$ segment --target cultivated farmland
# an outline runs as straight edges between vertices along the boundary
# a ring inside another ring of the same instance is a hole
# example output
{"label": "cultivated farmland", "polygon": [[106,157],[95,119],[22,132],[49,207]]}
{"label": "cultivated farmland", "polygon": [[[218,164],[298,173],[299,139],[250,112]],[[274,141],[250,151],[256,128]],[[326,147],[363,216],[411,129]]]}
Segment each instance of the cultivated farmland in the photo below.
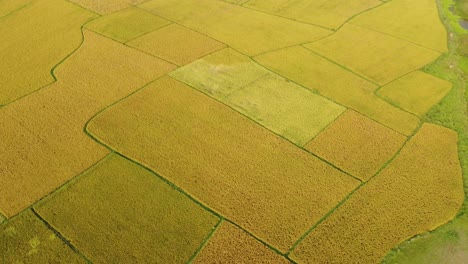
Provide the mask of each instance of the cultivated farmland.
{"label": "cultivated farmland", "polygon": [[0,169],[0,264],[21,263],[320,263],[468,263],[468,227],[467,204],[468,168],[467,57],[463,57],[468,32],[459,25],[467,0],[326,0],[0,0]]}

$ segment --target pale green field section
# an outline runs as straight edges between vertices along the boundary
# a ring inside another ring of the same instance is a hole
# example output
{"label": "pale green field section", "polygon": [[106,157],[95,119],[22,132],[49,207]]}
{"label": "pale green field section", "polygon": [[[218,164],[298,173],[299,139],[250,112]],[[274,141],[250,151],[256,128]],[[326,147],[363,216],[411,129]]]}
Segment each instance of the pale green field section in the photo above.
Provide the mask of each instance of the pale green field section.
{"label": "pale green field section", "polygon": [[36,207],[37,212],[76,246],[85,255],[95,263],[133,263],[137,260],[149,263],[186,263],[197,250],[212,231],[219,219],[170,186],[151,172],[124,158],[116,155],[111,155],[102,162],[91,169],[77,180],[59,192]]}
{"label": "pale green field section", "polygon": [[163,18],[157,16],[145,10],[135,7],[131,7],[99,18],[87,24],[86,27],[87,28],[101,34],[120,42],[125,42],[170,24],[171,22]]}
{"label": "pale green field section", "polygon": [[67,0],[94,12],[98,13],[102,15],[108,14],[127,8],[140,3],[144,2],[146,0]]}
{"label": "pale green field section", "polygon": [[345,24],[341,29],[331,36],[315,42],[305,45],[305,47],[310,49],[327,58],[380,85],[384,85],[405,74],[418,69],[431,62],[441,55],[435,51],[392,36],[358,26],[351,24]]}
{"label": "pale green field section", "polygon": [[30,4],[33,0],[2,0],[0,3],[0,19],[5,16],[9,15],[20,10]]}
{"label": "pale green field section", "polygon": [[0,123],[2,128],[0,132],[0,171],[5,172],[0,179],[0,211],[9,218],[20,212],[100,160],[108,153],[107,149],[95,142],[83,132],[84,125],[91,117],[104,108],[173,69],[173,65],[92,32],[85,31],[85,42],[80,49],[56,70],[59,81],[0,109]]}
{"label": "pale green field section", "polygon": [[388,256],[383,259],[382,264],[388,264],[392,263],[399,264],[418,264],[435,263],[458,264],[464,264],[468,258],[468,218],[465,214],[464,216],[454,219],[450,224],[443,226],[435,232],[431,233],[427,233],[417,238],[405,242],[399,246],[397,250],[391,252]]}
{"label": "pale green field section", "polygon": [[231,49],[224,49],[192,63],[171,73],[171,76],[217,99],[256,121],[272,131],[301,146],[307,142],[341,114],[345,108],[331,101],[277,75],[263,68],[247,57]]}
{"label": "pale green field section", "polygon": [[182,189],[201,202],[283,252],[287,251],[292,244],[351,191],[358,186],[359,182],[269,131],[224,105],[184,84],[169,77],[164,77],[92,119],[86,129],[98,141],[150,168]]}
{"label": "pale green field section", "polygon": [[447,52],[447,32],[440,20],[438,11],[436,1],[432,0],[393,0],[379,7],[364,13],[351,20],[350,23],[358,25],[381,32],[395,36],[441,52]]}
{"label": "pale green field section", "polygon": [[76,253],[69,247],[30,210],[28,210],[6,223],[0,225],[0,263],[59,263],[82,264],[88,263],[83,258]]}
{"label": "pale green field section", "polygon": [[350,18],[355,15],[381,4],[383,2],[376,0],[355,0],[351,1],[347,0],[316,0],[312,1],[308,0],[250,0],[242,6],[260,10],[265,12],[308,23],[319,25],[327,28],[334,29],[338,28]]}
{"label": "pale green field section", "polygon": [[352,110],[348,110],[333,123],[306,145],[305,148],[321,157],[354,176],[364,181],[369,180],[404,144],[407,138],[401,134],[390,129]]}
{"label": "pale green field section", "polygon": [[260,263],[283,264],[290,264],[291,262],[282,256],[281,256],[242,230],[232,224],[224,221],[217,229],[214,234],[192,263],[198,264],[213,263],[224,263],[228,264],[243,263]]}
{"label": "pale green field section", "polygon": [[0,34],[5,41],[0,41],[0,57],[2,61],[0,65],[0,86],[3,90],[0,94],[0,105],[4,105],[51,83],[55,80],[51,73],[53,67],[80,45],[82,40],[81,25],[96,17],[96,14],[90,12],[66,1],[58,0],[36,0],[20,10],[0,20]]}
{"label": "pale green field section", "polygon": [[139,5],[139,7],[146,9],[158,15],[202,33],[222,42],[235,49],[250,56],[271,50],[296,44],[317,40],[332,33],[331,31],[318,27],[259,12],[228,3],[216,0],[201,0],[197,1],[189,0],[152,0]]}
{"label": "pale green field section", "polygon": [[454,218],[462,205],[464,199],[463,182],[457,147],[457,133],[452,130],[432,124],[424,124],[414,137],[406,144],[398,155],[385,169],[357,191],[341,206],[332,214],[314,229],[308,235],[295,249],[290,256],[295,260],[302,263],[354,263],[357,259],[361,263],[378,263],[393,247],[414,236],[432,230],[444,224]]}
{"label": "pale green field section", "polygon": [[262,67],[246,56],[238,52],[231,49],[224,49],[210,55],[204,57],[174,71],[168,75],[183,82],[221,101],[225,101],[228,96],[234,92],[244,87],[269,73],[269,71]]}
{"label": "pale green field section", "polygon": [[452,86],[450,82],[435,77],[420,71],[415,71],[398,79],[379,89],[378,94],[390,102],[406,110],[419,116],[423,115],[430,110],[430,108],[438,103],[450,90]]}
{"label": "pale green field section", "polygon": [[235,92],[227,98],[227,104],[276,133],[301,146],[305,144],[339,116],[346,108],[337,104],[298,85],[287,81],[283,78],[271,73],[253,82],[242,89]]}
{"label": "pale green field section", "polygon": [[257,62],[271,70],[297,83],[314,91],[318,91],[322,95],[335,101],[340,104],[353,109],[405,135],[411,135],[413,131],[417,128],[419,121],[417,117],[393,106],[373,93],[378,87],[367,80],[361,78],[311,51],[299,46],[297,46],[268,53],[254,58]]}
{"label": "pale green field section", "polygon": [[173,24],[145,35],[141,37],[129,42],[128,45],[147,52],[156,56],[164,59],[178,65],[184,65],[204,56],[226,47],[226,45],[220,42],[185,27],[175,24]]}

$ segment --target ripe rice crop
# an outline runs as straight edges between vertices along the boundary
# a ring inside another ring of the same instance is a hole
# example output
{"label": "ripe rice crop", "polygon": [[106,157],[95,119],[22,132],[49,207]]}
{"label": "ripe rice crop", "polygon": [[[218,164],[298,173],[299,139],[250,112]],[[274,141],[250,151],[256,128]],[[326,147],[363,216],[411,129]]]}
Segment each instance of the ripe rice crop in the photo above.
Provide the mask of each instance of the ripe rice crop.
{"label": "ripe rice crop", "polygon": [[360,183],[356,180],[340,172],[324,162],[264,129],[255,123],[220,103],[169,77],[164,77],[118,104],[108,109],[90,121],[87,129],[95,138],[123,154],[132,157],[172,182],[206,205],[235,222],[270,244],[284,252],[311,226],[316,222]]}
{"label": "ripe rice crop", "polygon": [[120,42],[126,42],[147,33],[170,24],[171,22],[163,18],[157,16],[145,10],[135,7],[131,7],[99,18],[86,25],[87,28]]}
{"label": "ripe rice crop", "polygon": [[184,263],[188,261],[216,225],[219,219],[203,209],[198,205],[147,170],[117,155],[111,155],[102,162],[94,167],[84,175],[49,199],[41,203],[36,209],[41,215],[63,235],[81,249],[82,253],[96,262],[129,263],[136,259],[151,263]]}
{"label": "ripe rice crop", "polygon": [[353,109],[405,135],[411,135],[418,125],[419,121],[417,117],[401,110],[389,104],[389,103],[375,95],[374,92],[377,86],[329,61],[302,47],[297,46],[264,54],[255,58],[256,61],[275,72],[292,80],[312,90],[316,90],[321,94],[345,106]]}
{"label": "ripe rice crop", "polygon": [[405,74],[418,69],[439,57],[440,53],[435,51],[392,36],[351,24],[345,24],[336,34],[316,42],[304,46],[336,62],[380,85],[384,85],[397,78]]}
{"label": "ripe rice crop", "polygon": [[302,263],[351,263],[357,260],[362,263],[378,263],[392,248],[413,236],[432,230],[452,219],[457,213],[463,202],[464,196],[462,174],[458,157],[456,132],[436,125],[424,124],[420,130],[403,148],[396,158],[380,173],[352,195],[348,200],[331,215],[314,229],[298,246],[291,255],[292,259]]}
{"label": "ripe rice crop", "polygon": [[452,86],[450,82],[440,79],[420,71],[415,71],[392,82],[378,90],[378,94],[387,100],[412,113],[421,116],[428,112],[430,108],[439,102],[450,90]]}
{"label": "ripe rice crop", "polygon": [[128,43],[128,45],[147,52],[156,56],[164,59],[178,65],[185,65],[199,58],[226,47],[226,45],[194,31],[176,24],[173,24],[168,26],[147,34]]}
{"label": "ripe rice crop", "polygon": [[226,44],[231,47],[248,55],[254,55],[278,48],[316,40],[332,33],[333,32],[322,28],[259,12],[231,4],[216,0],[152,0],[144,3],[138,6],[153,13],[188,27],[209,36]]}
{"label": "ripe rice crop", "polygon": [[140,3],[144,2],[146,0],[97,0],[99,1],[93,0],[68,0],[71,2],[93,11],[102,15],[108,14],[127,8]]}

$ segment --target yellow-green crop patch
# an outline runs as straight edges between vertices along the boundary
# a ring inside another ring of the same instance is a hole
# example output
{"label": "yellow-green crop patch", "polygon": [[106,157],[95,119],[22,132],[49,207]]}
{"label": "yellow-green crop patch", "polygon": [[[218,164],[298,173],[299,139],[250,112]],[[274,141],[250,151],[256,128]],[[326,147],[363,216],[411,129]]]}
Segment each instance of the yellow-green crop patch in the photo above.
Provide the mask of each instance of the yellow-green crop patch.
{"label": "yellow-green crop patch", "polygon": [[193,263],[197,264],[214,263],[257,263],[285,264],[292,263],[282,256],[276,253],[260,242],[242,230],[227,222],[223,222],[217,229],[212,237],[197,256]]}
{"label": "yellow-green crop patch", "polygon": [[324,39],[306,45],[304,46],[326,57],[364,77],[380,85],[384,85],[405,74],[418,69],[439,57],[440,53],[435,51],[392,36],[358,26],[351,24],[345,24],[338,32]]}
{"label": "yellow-green crop patch", "polygon": [[295,249],[291,255],[292,259],[304,263],[352,263],[358,260],[362,263],[377,263],[395,246],[409,238],[421,233],[432,230],[452,219],[456,215],[462,204],[464,197],[462,175],[458,157],[456,132],[436,125],[424,124],[420,130],[403,148],[396,158],[379,174],[356,192],[340,207],[314,229],[309,234]]}
{"label": "yellow-green crop patch", "polygon": [[39,214],[58,230],[64,236],[71,241],[91,260],[98,263],[130,263],[136,260],[143,260],[149,263],[186,263],[212,231],[219,219],[170,186],[151,172],[117,155],[111,155],[102,162],[94,167],[76,181],[35,208]]}
{"label": "yellow-green crop patch", "polygon": [[145,10],[135,7],[131,7],[99,18],[86,25],[87,28],[94,31],[121,42],[125,42],[167,25],[171,23],[171,22],[163,18],[157,16]]}
{"label": "yellow-green crop patch", "polygon": [[172,77],[184,82],[232,107],[278,134],[299,145],[303,145],[318,133],[344,111],[344,107],[338,105],[331,101],[309,91],[261,67],[249,58],[231,49],[224,49],[192,63],[171,73]]}
{"label": "yellow-green crop patch", "polygon": [[205,34],[224,43],[237,50],[248,55],[254,55],[271,50],[292,45],[317,40],[333,32],[322,28],[259,12],[217,0],[202,0],[198,1],[188,0],[152,0],[142,4],[139,6],[156,14]]}
{"label": "yellow-green crop patch", "polygon": [[137,4],[144,2],[146,0],[97,0],[99,1],[93,0],[67,0],[81,6],[87,9],[91,10],[95,12],[103,15],[111,13],[130,7]]}
{"label": "yellow-green crop patch", "polygon": [[271,73],[255,81],[230,95],[226,100],[228,104],[240,112],[253,119],[276,133],[281,135],[295,143],[302,146],[345,111],[345,108],[296,84],[289,82],[273,73]]}
{"label": "yellow-green crop patch", "polygon": [[109,108],[91,120],[87,129],[96,139],[125,155],[139,161],[184,190],[203,203],[280,250],[284,252],[306,231],[359,184],[359,182],[279,137],[231,109],[184,84],[169,77],[163,77],[120,103]]}
{"label": "yellow-green crop patch", "polygon": [[0,225],[0,262],[5,264],[10,263],[58,263],[83,264],[87,263],[82,257],[77,254],[69,247],[32,212],[29,210],[12,219],[8,222]]}
{"label": "yellow-green crop patch", "polygon": [[270,72],[257,64],[249,58],[240,53],[228,48],[219,51],[195,61],[170,73],[170,76],[191,86],[221,101],[225,101],[227,96],[251,83]]}
{"label": "yellow-green crop patch", "polygon": [[402,146],[406,140],[406,137],[352,110],[348,110],[332,124],[304,147],[309,150],[340,168],[365,181],[374,175]]}
{"label": "yellow-green crop patch", "polygon": [[173,65],[92,32],[85,31],[85,44],[57,69],[57,74],[59,81],[0,109],[0,123],[2,128],[0,132],[0,169],[7,172],[0,178],[0,209],[8,218],[15,215],[89,167],[106,155],[109,151],[98,144],[83,133],[83,127],[92,116],[105,107],[122,98],[174,68]]}
{"label": "yellow-green crop patch", "polygon": [[95,14],[62,0],[37,0],[18,11],[1,19],[0,24],[0,34],[5,41],[0,41],[0,85],[1,89],[0,98],[0,105],[6,104],[32,92],[53,82],[54,78],[51,74],[51,69],[65,57],[78,47],[82,39],[82,35],[80,29],[82,25],[96,16]]}
{"label": "yellow-green crop patch", "polygon": [[393,0],[385,4],[368,12],[362,14],[352,19],[350,23],[362,26],[405,39],[423,46],[429,48],[442,52],[447,52],[447,32],[440,20],[435,0]]}
{"label": "yellow-green crop patch", "polygon": [[176,24],[173,24],[145,35],[128,43],[128,45],[147,52],[154,55],[172,62],[178,65],[184,65],[204,56],[226,47],[226,45],[199,33],[184,27]]}
{"label": "yellow-green crop patch", "polygon": [[450,90],[452,86],[450,82],[440,79],[420,71],[415,71],[392,82],[378,90],[378,94],[387,100],[410,112],[420,116],[424,115],[429,109],[440,101]]}
{"label": "yellow-green crop patch", "polygon": [[335,29],[342,25],[348,19],[357,14],[366,10],[382,4],[382,2],[377,0],[356,0],[352,1],[344,0],[316,0],[312,1],[308,0],[277,0],[273,1],[269,0],[252,0],[247,2],[244,6],[262,11],[296,20],[314,24],[333,29]]}
{"label": "yellow-green crop patch", "polygon": [[302,47],[298,46],[284,49],[283,49],[255,57],[256,61],[275,72],[323,95],[345,106],[353,109],[405,135],[411,135],[418,125],[419,121],[417,117],[397,108],[375,95],[374,92],[377,86],[355,75],[350,72]]}
{"label": "yellow-green crop patch", "polygon": [[33,1],[31,0],[4,0],[0,2],[0,18],[1,18],[19,10],[20,10],[31,3]]}

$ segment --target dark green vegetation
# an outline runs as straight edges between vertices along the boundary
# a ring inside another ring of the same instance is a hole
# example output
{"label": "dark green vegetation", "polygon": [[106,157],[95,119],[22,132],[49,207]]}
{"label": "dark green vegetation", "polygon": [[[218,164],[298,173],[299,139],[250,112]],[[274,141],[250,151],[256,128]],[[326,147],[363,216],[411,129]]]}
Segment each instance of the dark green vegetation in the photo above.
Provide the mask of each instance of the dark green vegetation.
{"label": "dark green vegetation", "polygon": [[[459,155],[464,177],[465,189],[465,194],[468,193],[468,125],[467,104],[468,96],[467,92],[468,76],[468,32],[460,27],[458,23],[459,17],[449,12],[449,7],[453,5],[452,0],[438,0],[441,18],[449,33],[449,52],[442,56],[438,60],[424,68],[426,72],[443,79],[451,81],[454,86],[450,93],[424,117],[424,121],[441,125],[457,131],[459,136]],[[433,232],[427,233],[416,237],[404,243],[394,250],[384,259],[383,263],[465,263],[468,258],[468,200],[465,195],[464,205],[460,211],[457,218]],[[456,12],[462,17],[468,17],[468,0],[458,0],[456,4]]]}

